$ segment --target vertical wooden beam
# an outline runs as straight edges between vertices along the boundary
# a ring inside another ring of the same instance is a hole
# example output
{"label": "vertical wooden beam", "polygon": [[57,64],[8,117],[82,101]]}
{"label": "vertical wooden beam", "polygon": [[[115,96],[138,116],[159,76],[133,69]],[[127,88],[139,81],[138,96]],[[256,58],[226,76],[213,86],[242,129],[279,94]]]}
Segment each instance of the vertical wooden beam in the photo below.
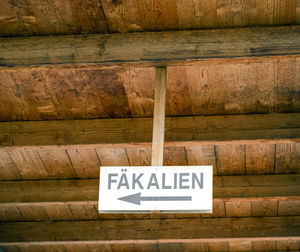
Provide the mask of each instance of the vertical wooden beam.
{"label": "vertical wooden beam", "polygon": [[153,127],[152,150],[152,163],[151,161],[152,166],[163,166],[163,153],[164,141],[165,119],[165,104],[166,94],[167,72],[167,67],[156,67],[155,90],[154,114],[153,123]]}

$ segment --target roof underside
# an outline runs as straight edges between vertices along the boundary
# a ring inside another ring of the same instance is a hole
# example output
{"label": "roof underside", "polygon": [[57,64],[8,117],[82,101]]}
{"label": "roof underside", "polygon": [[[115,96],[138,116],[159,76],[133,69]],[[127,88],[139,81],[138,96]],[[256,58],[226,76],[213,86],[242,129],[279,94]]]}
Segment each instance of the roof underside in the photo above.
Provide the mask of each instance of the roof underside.
{"label": "roof underside", "polygon": [[[18,1],[2,0],[0,11],[0,246],[8,251],[75,251],[227,251],[300,250],[300,5],[297,0],[192,0],[74,0],[36,0]],[[150,165],[154,95],[155,66],[167,66],[166,123],[165,134],[164,165],[214,165],[214,191],[213,214],[97,214],[99,166],[129,166]]]}

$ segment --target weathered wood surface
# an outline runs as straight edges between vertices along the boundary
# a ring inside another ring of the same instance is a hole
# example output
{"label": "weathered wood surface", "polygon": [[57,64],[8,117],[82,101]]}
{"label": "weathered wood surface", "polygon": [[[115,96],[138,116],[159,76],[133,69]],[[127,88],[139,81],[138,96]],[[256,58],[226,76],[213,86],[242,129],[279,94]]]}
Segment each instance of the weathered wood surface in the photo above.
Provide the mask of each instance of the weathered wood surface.
{"label": "weathered wood surface", "polygon": [[[0,71],[0,121],[29,120],[77,119],[134,117],[153,117],[155,68],[131,68],[101,69],[97,68],[83,69],[64,69],[47,67],[42,69],[25,69]],[[207,63],[201,63],[191,66],[184,66],[168,67],[167,75],[166,116],[206,115],[265,113],[277,113],[300,112],[300,57],[273,59],[264,59],[247,62]]]}
{"label": "weathered wood surface", "polygon": [[213,214],[156,214],[152,215],[146,214],[103,214],[99,215],[97,209],[98,187],[99,181],[95,179],[83,180],[46,180],[24,181],[2,181],[0,187],[0,221],[25,221],[70,220],[127,219],[188,218],[231,217],[287,216],[294,215],[300,215],[300,175],[262,175],[258,176],[248,175],[246,176],[220,176],[214,177],[214,193]]}
{"label": "weathered wood surface", "polygon": [[300,24],[299,3],[295,0],[274,0],[270,1],[266,0],[262,0],[258,2],[249,0],[221,1],[213,1],[199,0],[195,1],[179,0],[149,1],[141,0],[115,1],[109,0],[93,0],[75,1],[65,0],[49,1],[32,0],[24,2],[18,2],[6,0],[2,0],[0,14],[0,36],[22,36],[45,35],[68,34],[79,34],[96,33],[150,31],[190,29],[233,27],[294,24]]}
{"label": "weathered wood surface", "polygon": [[0,242],[64,241],[68,241],[119,240],[141,240],[164,239],[189,239],[212,238],[218,238],[279,237],[286,237],[293,236],[300,237],[300,229],[299,224],[300,220],[300,216],[291,216],[289,217],[252,217],[238,218],[186,219],[172,219],[130,220],[76,221],[72,222],[68,221],[48,222],[7,222],[1,224],[0,234]]}
{"label": "weathered wood surface", "polygon": [[[300,196],[286,196],[282,197],[265,197],[255,198],[251,197],[239,198],[219,198],[213,200],[213,214],[181,213],[167,213],[141,214],[122,213],[98,214],[98,201],[75,201],[59,202],[55,201],[51,202],[0,203],[0,221],[52,221],[67,220],[71,221],[82,220],[105,220],[112,219],[116,220],[129,219],[158,219],[175,218],[179,219],[186,218],[209,218],[232,217],[262,217],[267,216],[271,217],[282,216],[300,216]],[[294,191],[299,190],[299,185]],[[268,191],[275,190],[276,189],[273,188]],[[282,186],[278,188],[284,189]],[[290,193],[285,190],[284,192]]]}
{"label": "weathered wood surface", "polygon": [[[151,143],[142,145],[136,144],[130,145],[126,144],[119,146],[93,145],[50,146],[6,147],[0,150],[0,180],[52,179],[71,178],[99,178],[99,166],[151,166]],[[299,160],[300,152],[300,143],[289,142],[289,140],[278,140],[278,142],[273,140],[273,144],[267,143],[234,143],[229,141],[220,143],[204,143],[198,144],[191,142],[165,146],[164,151],[164,165],[212,165],[214,170],[214,175],[272,174],[282,173],[280,174],[300,173],[300,164]],[[256,154],[259,158],[255,158],[254,150],[258,150],[264,149],[265,158],[261,157],[260,153]],[[278,152],[282,146],[288,151]],[[273,161],[269,159],[268,156],[273,157]],[[250,151],[251,155],[246,156]],[[268,148],[272,146],[275,148]]]}
{"label": "weathered wood surface", "polygon": [[[98,194],[98,187],[99,183],[98,179],[83,179],[79,180],[41,180],[19,181],[2,181],[0,185],[0,203],[11,202],[42,202],[55,201],[59,202],[76,201],[93,201],[97,200]],[[250,198],[271,197],[300,196],[300,192],[299,188],[300,184],[300,174],[284,174],[280,175],[257,175],[235,176],[214,176],[214,198],[241,198],[246,197]]]}
{"label": "weathered wood surface", "polygon": [[5,251],[18,251],[16,252],[25,251],[69,251],[71,252],[77,249],[77,251],[86,251],[90,252],[97,251],[109,252],[118,251],[128,251],[132,252],[147,251],[161,252],[176,251],[226,251],[298,251],[300,248],[300,237],[274,237],[247,238],[228,238],[194,239],[168,239],[133,241],[91,241],[57,242],[53,241],[43,242],[21,242],[1,243],[2,247]]}
{"label": "weathered wood surface", "polygon": [[[108,119],[52,121],[5,122],[0,122],[0,140],[1,146],[26,146],[92,144],[99,144],[144,143],[151,142],[152,138],[152,118],[141,118],[125,119]],[[203,141],[209,141],[215,144],[219,141],[245,141],[244,144],[247,144],[247,140],[254,140],[258,142],[271,141],[283,139],[290,139],[296,142],[300,135],[300,113],[283,113],[281,114],[260,114],[217,116],[172,117],[167,117],[165,124],[165,142],[172,142]]]}
{"label": "weathered wood surface", "polygon": [[0,65],[3,67],[26,66],[61,65],[87,65],[91,64],[104,65],[141,65],[146,64],[151,65],[164,64],[171,65],[177,62],[194,61],[209,59],[228,58],[259,57],[289,55],[300,55],[300,30],[299,26],[281,27],[240,28],[232,29],[205,30],[191,31],[175,31],[152,33],[135,33],[106,35],[35,37],[23,38],[0,38]]}
{"label": "weathered wood surface", "polygon": [[165,115],[166,97],[167,75],[167,67],[156,67],[155,88],[155,99],[154,104],[153,125],[152,148],[151,166],[162,166],[163,164],[164,143],[165,123]]}

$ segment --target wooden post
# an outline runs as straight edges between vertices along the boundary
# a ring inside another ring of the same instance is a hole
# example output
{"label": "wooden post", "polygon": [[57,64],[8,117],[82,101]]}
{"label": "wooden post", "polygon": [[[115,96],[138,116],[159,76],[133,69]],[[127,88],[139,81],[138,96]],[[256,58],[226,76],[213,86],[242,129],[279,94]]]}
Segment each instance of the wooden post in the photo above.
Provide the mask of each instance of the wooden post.
{"label": "wooden post", "polygon": [[165,119],[165,104],[166,94],[167,72],[167,67],[156,67],[155,90],[154,114],[153,123],[153,127],[152,150],[152,163],[151,161],[152,166],[163,166],[163,153],[164,141]]}

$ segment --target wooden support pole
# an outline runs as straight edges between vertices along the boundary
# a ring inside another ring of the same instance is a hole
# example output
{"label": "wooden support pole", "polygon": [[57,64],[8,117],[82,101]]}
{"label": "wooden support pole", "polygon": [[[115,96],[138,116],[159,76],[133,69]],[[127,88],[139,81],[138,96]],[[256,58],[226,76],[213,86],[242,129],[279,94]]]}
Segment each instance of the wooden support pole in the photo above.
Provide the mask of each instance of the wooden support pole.
{"label": "wooden support pole", "polygon": [[155,88],[155,97],[154,110],[153,127],[152,150],[152,166],[163,166],[163,150],[164,142],[165,120],[165,102],[166,94],[167,72],[167,67],[156,67]]}

